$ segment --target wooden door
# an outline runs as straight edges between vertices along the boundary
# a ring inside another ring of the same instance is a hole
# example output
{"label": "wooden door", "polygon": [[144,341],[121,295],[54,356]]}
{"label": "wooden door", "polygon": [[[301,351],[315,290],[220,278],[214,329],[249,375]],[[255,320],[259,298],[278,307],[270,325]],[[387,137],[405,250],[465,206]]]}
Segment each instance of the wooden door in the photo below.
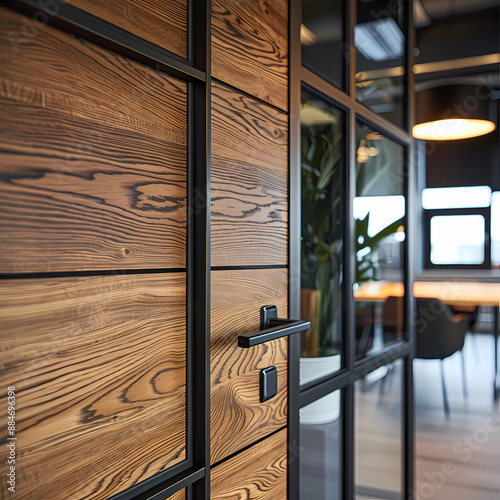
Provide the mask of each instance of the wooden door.
{"label": "wooden door", "polygon": [[[275,304],[281,317],[287,317],[288,289],[288,118],[287,114],[288,90],[288,13],[286,1],[267,2],[212,0],[212,114],[211,171],[212,191],[211,226],[211,454],[211,498],[286,499],[287,449],[287,339],[282,339],[248,349],[237,347],[237,335],[259,330],[259,312],[262,305]],[[260,403],[259,376],[261,370],[274,365],[278,371],[277,395],[268,401]]]}
{"label": "wooden door", "polygon": [[[251,349],[237,348],[237,335],[259,330],[259,308],[274,303],[281,318],[288,315],[288,1],[218,0],[211,1],[211,66],[194,55],[200,1],[170,0],[165,2],[82,0],[49,3],[22,0],[0,8],[0,359],[0,440],[15,444],[15,493],[3,481],[0,488],[2,498],[66,500],[126,500],[154,494],[175,499],[239,498],[279,500],[287,497],[288,341],[282,338]],[[192,171],[200,167],[196,146],[198,92],[207,82],[210,86],[211,163],[211,247],[197,248],[188,205],[197,185]],[[206,419],[210,446],[203,445],[196,400],[206,381],[195,378],[195,335],[210,335],[210,412]],[[194,301],[193,254],[203,257],[210,252],[210,331],[196,332]],[[259,372],[273,365],[277,370],[277,395],[260,403]],[[2,454],[1,471],[5,478],[10,465]],[[13,392],[15,396],[15,419],[9,420]],[[210,496],[197,487],[210,480]],[[211,449],[202,463],[203,446]]]}
{"label": "wooden door", "polygon": [[[2,477],[14,468],[15,486],[8,492],[6,481],[1,481],[2,498],[34,499],[107,499],[187,460],[186,370],[186,229],[187,83],[118,54],[12,10],[0,8],[0,211],[0,250],[1,383],[0,426],[3,443],[14,443],[14,462],[1,461]],[[15,394],[15,419],[8,420],[8,386]],[[27,31],[26,26],[35,25],[36,31]],[[105,9],[106,2],[93,2]]]}

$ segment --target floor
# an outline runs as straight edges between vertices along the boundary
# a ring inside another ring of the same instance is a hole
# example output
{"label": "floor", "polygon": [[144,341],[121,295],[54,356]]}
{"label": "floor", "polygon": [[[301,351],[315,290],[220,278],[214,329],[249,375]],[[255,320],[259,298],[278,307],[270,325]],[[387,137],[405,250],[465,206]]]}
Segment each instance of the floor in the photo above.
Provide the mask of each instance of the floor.
{"label": "floor", "polygon": [[476,333],[467,335],[464,349],[468,394],[465,398],[463,394],[460,354],[456,354],[445,360],[445,375],[451,412],[449,418],[444,417],[439,361],[429,360],[414,360],[416,424],[416,484],[414,499],[457,500],[500,500],[500,418],[499,405],[494,403],[492,386],[494,369],[493,346],[493,335]]}

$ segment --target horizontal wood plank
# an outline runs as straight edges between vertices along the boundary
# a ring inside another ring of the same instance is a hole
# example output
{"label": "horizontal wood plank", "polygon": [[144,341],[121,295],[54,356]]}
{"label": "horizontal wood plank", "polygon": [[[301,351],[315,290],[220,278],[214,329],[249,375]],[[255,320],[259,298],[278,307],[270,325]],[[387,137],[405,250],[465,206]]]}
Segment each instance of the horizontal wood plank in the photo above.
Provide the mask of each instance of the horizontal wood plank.
{"label": "horizontal wood plank", "polygon": [[250,94],[283,110],[288,110],[288,2],[284,0],[263,1],[247,0],[212,0],[212,76]]}
{"label": "horizontal wood plank", "polygon": [[5,9],[0,9],[0,113],[2,117],[0,124],[0,272],[5,273],[146,268],[185,268],[186,232],[187,91],[185,83],[47,26],[40,26],[36,37],[26,37],[16,45],[15,41],[23,32],[23,16]]}
{"label": "horizontal wood plank", "polygon": [[16,436],[18,440],[18,490],[15,496],[20,499],[47,498],[53,500],[106,499],[186,459],[186,273],[161,274],[42,279],[3,280],[0,285],[0,361],[2,369],[0,380],[0,433],[5,444],[7,417],[6,389],[13,384],[16,389]]}
{"label": "horizontal wood plank", "polygon": [[[211,276],[211,463],[215,463],[287,424],[287,339],[277,340],[248,349],[237,347],[237,335],[260,330],[260,307],[269,304],[275,304],[281,317],[287,317],[287,270],[283,269],[265,270],[212,271]],[[277,396],[260,404],[259,376],[261,370],[274,365],[278,371],[278,391]]]}
{"label": "horizontal wood plank", "polygon": [[211,475],[211,500],[238,500],[242,499],[255,500],[285,500],[287,496],[287,430],[283,429],[272,436],[248,449],[225,462],[213,468]]}
{"label": "horizontal wood plank", "polygon": [[67,0],[65,1],[95,16],[143,39],[182,57],[186,58],[187,54],[187,0],[79,0]]}
{"label": "horizontal wood plank", "polygon": [[212,87],[212,174],[211,253],[213,266],[287,264],[287,226],[288,222],[287,185],[287,118],[285,114],[240,93],[215,83]]}

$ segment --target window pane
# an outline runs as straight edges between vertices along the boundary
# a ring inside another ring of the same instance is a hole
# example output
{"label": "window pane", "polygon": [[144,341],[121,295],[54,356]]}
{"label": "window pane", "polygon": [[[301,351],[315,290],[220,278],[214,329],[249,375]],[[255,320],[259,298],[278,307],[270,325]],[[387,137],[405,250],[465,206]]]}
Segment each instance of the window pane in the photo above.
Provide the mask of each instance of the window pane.
{"label": "window pane", "polygon": [[301,318],[311,321],[311,328],[301,336],[301,349],[300,381],[302,385],[337,371],[341,366],[342,334],[342,296],[341,289],[343,270],[342,252],[343,214],[344,127],[345,119],[343,111],[303,90],[302,96],[301,125]]}
{"label": "window pane", "polygon": [[467,208],[478,207],[489,207],[491,202],[491,188],[488,186],[470,186],[466,187],[434,188],[427,188],[422,191],[422,208],[427,209]]}
{"label": "window pane", "polygon": [[357,23],[355,27],[354,40],[356,51],[356,98],[374,111],[386,117],[400,127],[404,127],[404,114],[403,105],[404,89],[405,39],[403,27],[404,12],[403,2],[392,0],[377,0],[373,1],[359,0],[357,4]]}
{"label": "window pane", "polygon": [[343,50],[344,44],[343,2],[339,0],[302,0],[302,20],[301,31],[302,59],[303,65],[320,76],[339,88],[344,88],[344,65],[345,55]]}
{"label": "window pane", "polygon": [[338,390],[300,409],[300,500],[326,500],[342,498],[342,462],[341,458],[342,448],[340,407],[341,409],[341,391]]}
{"label": "window pane", "polygon": [[357,123],[356,197],[353,201],[353,213],[356,223],[356,283],[354,293],[356,301],[356,359],[381,350],[386,344],[404,338],[404,248],[406,219],[405,214],[405,202],[404,147],[385,137],[364,124]]}
{"label": "window pane", "polygon": [[375,499],[385,499],[389,500],[402,499],[403,461],[402,426],[403,368],[404,364],[401,359],[391,364],[377,369],[355,383],[355,472],[356,498],[360,500]]}
{"label": "window pane", "polygon": [[432,264],[441,265],[447,264],[450,265],[470,264],[477,265],[484,263],[485,241],[485,221],[483,215],[455,215],[451,216],[435,216],[430,219],[430,236],[431,248],[430,259]]}

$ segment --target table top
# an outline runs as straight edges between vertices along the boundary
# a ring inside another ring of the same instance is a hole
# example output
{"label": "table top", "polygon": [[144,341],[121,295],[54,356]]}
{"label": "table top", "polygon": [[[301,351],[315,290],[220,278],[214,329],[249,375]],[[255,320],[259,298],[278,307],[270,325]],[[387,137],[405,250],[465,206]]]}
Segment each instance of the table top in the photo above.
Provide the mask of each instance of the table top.
{"label": "table top", "polygon": [[[414,283],[413,290],[413,295],[418,298],[437,298],[450,305],[460,305],[475,306],[479,305],[500,307],[500,283],[493,283],[467,282],[450,280],[448,281],[430,281],[426,282],[420,281]],[[359,301],[383,301],[390,296],[403,296],[404,288],[402,283],[382,281],[363,282],[354,293],[355,299]]]}

